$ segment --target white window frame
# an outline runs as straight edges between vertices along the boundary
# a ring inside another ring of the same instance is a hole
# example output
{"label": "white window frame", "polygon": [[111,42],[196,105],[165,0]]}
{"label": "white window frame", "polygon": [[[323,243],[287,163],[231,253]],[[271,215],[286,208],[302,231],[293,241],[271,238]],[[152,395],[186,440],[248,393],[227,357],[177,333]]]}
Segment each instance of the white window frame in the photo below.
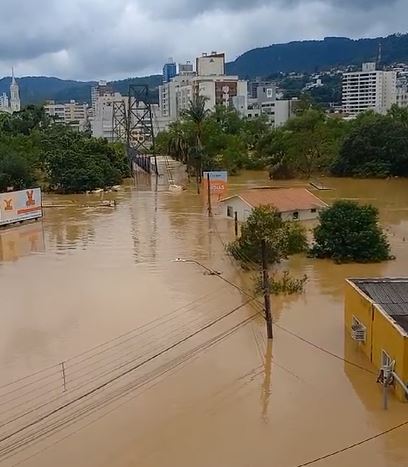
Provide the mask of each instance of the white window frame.
{"label": "white window frame", "polygon": [[367,329],[365,325],[354,315],[352,315],[352,324],[351,328],[353,333],[355,327],[359,327],[360,329],[364,331],[364,335],[365,337],[364,341],[359,341],[365,343],[367,338]]}

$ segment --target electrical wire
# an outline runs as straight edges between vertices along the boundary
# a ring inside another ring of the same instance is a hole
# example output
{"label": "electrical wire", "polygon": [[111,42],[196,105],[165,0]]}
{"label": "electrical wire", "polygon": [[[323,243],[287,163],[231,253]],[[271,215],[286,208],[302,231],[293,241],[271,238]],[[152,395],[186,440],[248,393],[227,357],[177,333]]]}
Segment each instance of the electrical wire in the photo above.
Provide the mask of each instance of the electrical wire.
{"label": "electrical wire", "polygon": [[[258,317],[258,313],[255,313],[234,326],[234,327],[216,336],[209,341],[197,347],[185,355],[184,357],[172,362],[171,366],[156,374],[151,373],[145,381],[137,383],[137,387],[133,386],[127,392],[115,397],[114,401],[124,397],[130,393],[150,383],[153,379],[157,379],[172,371],[201,352],[207,350],[223,341],[226,338],[233,334],[253,320]],[[140,391],[135,395],[130,399],[122,402],[97,418],[89,422],[75,431],[67,434],[67,435],[17,463],[13,464],[13,466],[19,465],[25,462],[57,444],[74,435],[113,412],[123,405],[140,395]],[[48,434],[42,435],[42,439],[47,439],[59,432],[78,422],[78,418]],[[25,449],[27,445],[32,444],[32,441],[22,444],[20,443],[19,450],[3,458],[3,460],[9,459]],[[101,408],[100,404],[98,407],[81,416],[81,418]],[[104,405],[106,405],[113,400],[113,398]]]}
{"label": "electrical wire", "polygon": [[[72,379],[72,375],[80,372],[86,371],[86,376],[109,366],[118,361],[123,361],[123,357],[130,355],[136,351],[140,351],[145,348],[151,346],[151,341],[141,346],[134,345],[130,347],[126,346],[125,348],[134,348],[135,350],[122,354],[118,357],[107,362],[106,355],[102,356],[100,363],[95,366],[95,361],[92,365],[88,365],[84,368],[80,368],[73,372],[69,372],[69,367],[66,368],[66,375],[69,376],[69,384],[81,379],[85,375],[80,375],[77,377]],[[0,413],[1,416],[9,412],[22,405],[26,405],[44,397],[49,394],[53,393],[58,388],[53,388],[43,393],[36,396],[25,402],[19,402],[17,405],[9,407]],[[17,400],[19,400],[26,395],[48,386],[49,386],[49,382],[45,385],[41,386],[26,393],[18,396],[0,404],[1,405]],[[76,390],[90,382],[100,379],[104,375],[110,373],[115,370],[111,370],[87,381],[79,386],[75,386],[73,390]],[[180,327],[176,322],[176,327],[163,330],[167,335],[175,330],[189,330],[191,329],[187,326]],[[186,322],[189,325],[200,323],[204,320],[202,317],[196,317]],[[120,368],[133,362],[133,360],[118,368]],[[61,372],[58,375],[58,380],[61,381]],[[118,349],[122,352],[123,352],[123,349]],[[63,393],[59,398],[65,395]],[[52,403],[57,399],[53,399]],[[105,351],[99,353],[103,354]],[[159,326],[155,326],[156,329]],[[32,410],[38,410],[36,408]],[[1,428],[4,425],[0,425]],[[177,333],[174,337],[178,335]]]}
{"label": "electrical wire", "polygon": [[36,425],[42,421],[68,407],[78,402],[108,386],[119,379],[136,370],[142,366],[147,364],[189,340],[204,331],[210,328],[221,321],[230,316],[237,311],[249,304],[251,300],[249,300],[244,303],[236,307],[220,317],[214,320],[210,323],[168,347],[157,353],[118,375],[102,383],[96,387],[57,408],[52,410],[47,414],[43,415],[36,420],[19,429],[0,438],[0,443],[5,441],[20,433],[28,428]]}
{"label": "electrical wire", "polygon": [[[139,327],[130,330],[123,334],[103,343],[96,346],[81,353],[68,358],[63,361],[66,363],[85,355],[90,353],[111,343],[116,341],[148,326],[153,323],[163,319],[176,313],[184,309],[189,307],[194,304],[202,301],[202,299],[216,293],[222,289],[217,289],[197,298],[191,302],[178,308],[155,319]],[[28,375],[22,377],[0,386],[0,390],[7,387],[14,385],[20,382],[36,376],[52,369],[56,369],[59,371],[60,367],[60,363],[42,369]],[[0,397],[13,393],[17,390],[15,389],[4,394],[0,394]],[[35,384],[36,381],[32,383]]]}
{"label": "electrical wire", "polygon": [[[70,389],[70,392],[73,393],[84,388],[90,384],[99,380],[104,376],[108,376],[131,364],[132,364],[144,357],[151,352],[155,352],[158,350],[153,347],[148,352],[144,352],[131,360],[129,360],[117,367],[116,367],[96,376],[81,382],[80,384]],[[64,392],[53,399],[45,401],[28,411],[27,409],[19,414],[15,414],[13,418],[6,421],[1,424],[0,427],[1,428],[39,410],[40,409],[65,397],[66,393]],[[21,405],[26,405],[42,398],[49,394],[53,393],[57,389],[53,388],[45,393],[35,397],[25,403],[21,403],[2,412],[0,415],[2,415],[13,410]],[[94,368],[91,370],[87,370],[86,376],[96,371],[110,366],[114,362],[118,361],[123,362],[123,357],[133,354],[134,350],[124,355],[108,362],[107,364],[105,359],[101,368]],[[149,342],[135,350],[139,352],[147,347],[151,346],[151,342]],[[195,318],[187,324],[192,324],[201,323],[202,319],[200,318]],[[185,330],[192,330],[188,327],[180,328],[177,324],[177,328],[182,331],[181,334],[183,335]],[[70,385],[75,381],[80,380],[82,376],[69,380]],[[171,341],[172,344],[177,336],[178,336],[177,333]]]}
{"label": "electrical wire", "polygon": [[[356,363],[342,357],[316,344],[280,325],[273,321],[274,326],[289,334],[294,337],[318,350],[323,352],[350,365],[360,369],[373,375],[377,375],[376,372]],[[241,288],[241,292],[247,296],[254,298],[254,306],[259,306],[263,309],[263,305],[254,295],[247,292]],[[214,220],[215,229],[218,234],[221,243],[225,246],[220,233],[217,228],[216,222]],[[234,284],[236,288],[240,287]],[[249,258],[248,261],[252,262]],[[255,263],[252,260],[253,265]]]}
{"label": "electrical wire", "polygon": [[359,441],[349,445],[343,448],[332,452],[322,456],[316,458],[310,461],[298,465],[295,467],[305,467],[317,463],[345,452],[365,444],[369,442],[379,438],[404,427],[408,425],[408,420],[381,432],[369,437],[363,439]]}

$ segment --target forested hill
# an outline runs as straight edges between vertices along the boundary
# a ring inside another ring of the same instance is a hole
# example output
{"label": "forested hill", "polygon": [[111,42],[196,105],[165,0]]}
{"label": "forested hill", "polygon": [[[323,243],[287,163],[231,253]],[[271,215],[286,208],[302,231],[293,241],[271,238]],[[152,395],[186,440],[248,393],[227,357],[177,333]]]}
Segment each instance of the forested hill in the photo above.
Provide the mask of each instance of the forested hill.
{"label": "forested hill", "polygon": [[[35,103],[42,103],[48,100],[54,100],[57,102],[66,102],[72,99],[82,102],[86,102],[90,103],[91,97],[91,87],[95,85],[96,81],[83,82],[85,81],[64,80],[53,77],[38,77],[28,77],[16,78],[20,87],[20,95],[23,105]],[[115,91],[117,91],[124,95],[128,93],[129,84],[148,84],[154,99],[157,98],[158,88],[162,80],[161,75],[154,75],[146,77],[131,78],[110,83]],[[9,91],[11,80],[9,76],[0,80],[0,95],[4,92],[9,95]]]}
{"label": "forested hill", "polygon": [[365,61],[377,61],[379,47],[382,43],[382,61],[386,64],[397,62],[408,62],[408,34],[395,34],[384,38],[362,39],[354,40],[341,37],[328,37],[323,40],[292,42],[284,44],[277,44],[266,47],[251,50],[238,57],[235,61],[228,64],[228,73],[237,74],[243,77],[264,77],[279,72],[312,72],[337,66],[353,64],[358,65]]}

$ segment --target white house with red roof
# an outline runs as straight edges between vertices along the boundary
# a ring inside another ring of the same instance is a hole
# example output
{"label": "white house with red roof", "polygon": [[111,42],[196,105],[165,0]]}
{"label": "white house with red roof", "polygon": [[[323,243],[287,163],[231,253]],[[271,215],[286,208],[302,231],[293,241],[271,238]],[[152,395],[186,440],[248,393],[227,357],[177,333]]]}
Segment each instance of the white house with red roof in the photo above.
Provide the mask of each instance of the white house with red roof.
{"label": "white house with red roof", "polygon": [[305,188],[300,187],[286,188],[269,188],[256,188],[247,190],[238,194],[221,200],[220,203],[224,215],[228,218],[234,219],[236,212],[238,221],[245,222],[255,207],[266,205],[271,205],[275,207],[281,215],[283,220],[288,221],[295,221],[299,220],[303,221],[316,219],[319,215],[319,212],[326,208],[327,204]]}

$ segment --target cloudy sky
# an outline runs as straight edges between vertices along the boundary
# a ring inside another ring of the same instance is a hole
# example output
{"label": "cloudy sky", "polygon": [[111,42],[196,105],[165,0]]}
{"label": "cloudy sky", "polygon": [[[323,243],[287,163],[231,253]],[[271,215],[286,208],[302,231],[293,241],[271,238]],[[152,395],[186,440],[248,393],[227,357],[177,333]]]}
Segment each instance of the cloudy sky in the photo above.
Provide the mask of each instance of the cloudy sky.
{"label": "cloudy sky", "polygon": [[325,36],[372,37],[407,30],[406,21],[408,10],[408,0],[0,0],[0,76],[9,75],[11,66],[15,66],[17,75],[44,75],[75,79],[114,79],[160,72],[162,64],[168,57],[174,57],[178,61],[192,59],[203,51],[226,51],[229,61],[251,48],[295,40],[321,38]]}

